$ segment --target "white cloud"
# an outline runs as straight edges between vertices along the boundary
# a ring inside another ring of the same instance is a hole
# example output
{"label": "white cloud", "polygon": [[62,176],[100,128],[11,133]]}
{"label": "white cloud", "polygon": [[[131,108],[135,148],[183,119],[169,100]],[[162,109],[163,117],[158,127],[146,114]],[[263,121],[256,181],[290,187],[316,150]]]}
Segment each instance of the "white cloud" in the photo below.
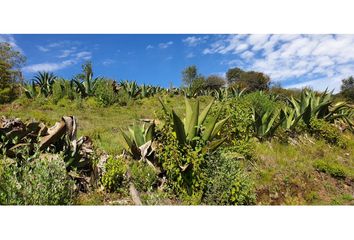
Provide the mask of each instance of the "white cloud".
{"label": "white cloud", "polygon": [[252,58],[254,55],[254,53],[250,51],[246,51],[242,53],[241,56],[243,58],[247,60]]}
{"label": "white cloud", "polygon": [[37,46],[38,50],[40,50],[42,52],[47,52],[51,49],[41,46]]}
{"label": "white cloud", "polygon": [[105,66],[107,66],[113,64],[115,61],[112,59],[106,59],[101,63]]}
{"label": "white cloud", "polygon": [[86,60],[90,60],[92,56],[91,52],[85,51],[80,52],[76,53],[76,58],[82,60],[80,59]]}
{"label": "white cloud", "polygon": [[50,72],[59,70],[67,67],[75,63],[72,61],[62,61],[64,62],[56,63],[45,63],[35,64],[27,66],[22,69],[23,71],[32,73],[36,72],[45,71]]}
{"label": "white cloud", "polygon": [[148,45],[146,48],[146,50],[154,48],[152,45]]}
{"label": "white cloud", "polygon": [[70,49],[61,50],[61,55],[58,56],[58,58],[65,58],[69,56],[76,51],[76,47],[73,47]]}
{"label": "white cloud", "polygon": [[199,37],[191,36],[192,37],[188,37],[182,40],[183,44],[184,43],[188,46],[193,47],[199,45],[201,43],[205,42],[206,39],[208,39],[208,36]]}
{"label": "white cloud", "polygon": [[165,49],[172,45],[173,43],[173,41],[171,41],[164,43],[160,43],[159,46],[159,48],[164,49]]}
{"label": "white cloud", "polygon": [[191,58],[195,57],[194,53],[188,53],[186,56],[186,58]]}
{"label": "white cloud", "polygon": [[290,86],[305,86],[308,84],[316,89],[324,89],[328,86],[338,92],[340,88],[340,80],[354,74],[354,35],[298,35],[293,34],[289,35],[228,35],[212,43],[202,51],[205,54],[221,54],[228,58],[228,65],[232,65],[236,64],[240,67],[246,63],[248,68],[254,70],[263,72],[271,76],[273,81],[281,81]]}
{"label": "white cloud", "polygon": [[47,62],[34,64],[26,66],[22,68],[23,71],[33,73],[33,72],[46,71],[51,72],[63,69],[72,65],[74,65],[78,63],[83,60],[87,60],[91,59],[92,55],[91,52],[84,51],[76,53],[71,57],[73,58],[64,61],[58,62]]}

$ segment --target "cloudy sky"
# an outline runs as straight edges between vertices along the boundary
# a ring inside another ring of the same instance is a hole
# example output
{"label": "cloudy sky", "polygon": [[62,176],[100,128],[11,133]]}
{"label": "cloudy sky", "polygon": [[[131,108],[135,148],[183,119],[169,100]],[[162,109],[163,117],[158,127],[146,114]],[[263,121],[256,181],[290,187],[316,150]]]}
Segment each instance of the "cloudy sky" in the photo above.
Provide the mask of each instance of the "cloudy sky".
{"label": "cloudy sky", "polygon": [[327,87],[336,91],[340,89],[341,80],[354,74],[354,35],[180,35],[161,34],[149,35],[63,35],[35,35],[0,35],[0,41],[9,42],[27,57],[27,62],[23,69],[26,79],[30,80],[37,71],[51,71],[62,77],[70,78],[80,71],[81,64],[87,60],[92,60],[95,75],[110,77],[117,80],[136,80],[140,83],[156,84],[167,87],[171,84],[178,87],[181,83],[181,72],[186,66],[195,64],[203,75],[215,74],[224,75],[227,70],[232,67],[239,67],[246,70],[262,71],[270,76],[273,82],[278,82],[284,87],[299,87],[310,86],[321,91]]}

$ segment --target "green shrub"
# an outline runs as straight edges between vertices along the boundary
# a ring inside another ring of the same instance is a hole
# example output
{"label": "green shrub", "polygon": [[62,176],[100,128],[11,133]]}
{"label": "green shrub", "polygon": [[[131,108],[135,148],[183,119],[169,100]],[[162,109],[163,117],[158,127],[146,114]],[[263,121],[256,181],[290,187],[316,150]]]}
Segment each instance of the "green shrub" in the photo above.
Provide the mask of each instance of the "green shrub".
{"label": "green shrub", "polygon": [[96,98],[92,97],[89,97],[85,99],[84,102],[84,107],[87,108],[98,108],[102,105],[101,104]]}
{"label": "green shrub", "polygon": [[72,103],[72,101],[66,96],[65,96],[59,100],[58,101],[56,104],[57,104],[57,106],[65,108],[71,107]]}
{"label": "green shrub", "polygon": [[222,109],[220,118],[224,118],[230,116],[223,129],[225,129],[221,131],[222,136],[227,138],[227,142],[233,145],[234,141],[240,139],[244,140],[248,140],[252,135],[252,130],[251,126],[252,122],[252,115],[251,106],[249,102],[247,102],[241,98],[231,98],[224,102],[217,105],[218,106],[213,113],[217,112],[221,107]]}
{"label": "green shrub", "polygon": [[310,122],[310,130],[309,128],[310,133],[314,135],[316,138],[323,139],[327,142],[333,145],[338,146],[342,148],[345,148],[347,144],[345,140],[342,136],[340,131],[334,126],[324,120],[320,119],[312,118]]}
{"label": "green shrub", "polygon": [[104,106],[109,106],[119,102],[119,97],[118,93],[114,92],[112,84],[114,82],[110,80],[101,80],[97,82],[96,86],[95,95],[98,101]]}
{"label": "green shrub", "polygon": [[3,161],[0,173],[0,204],[11,205],[62,205],[71,204],[74,194],[74,181],[70,179],[67,173],[63,159],[59,157],[55,159],[35,159],[31,162],[25,162],[20,165],[13,163]]}
{"label": "green shrub", "polygon": [[197,145],[193,148],[187,144],[182,149],[179,145],[175,134],[173,134],[172,127],[165,126],[158,137],[159,144],[156,152],[158,160],[162,167],[166,172],[167,182],[172,191],[182,200],[187,204],[200,204],[206,182],[201,167],[204,161],[205,156],[202,152],[198,142],[196,142]]}
{"label": "green shrub", "polygon": [[203,198],[203,203],[213,205],[250,205],[255,203],[256,196],[254,190],[254,184],[244,171],[241,163],[233,153],[228,150],[224,150],[206,159],[206,164],[203,170],[205,173],[207,181],[205,192]]}
{"label": "green shrub", "polygon": [[133,161],[130,165],[131,174],[133,183],[139,192],[147,192],[152,190],[158,179],[155,171],[152,166],[149,165],[145,162],[137,161]]}
{"label": "green shrub", "polygon": [[347,174],[345,168],[342,166],[336,163],[331,163],[327,161],[321,160],[319,160],[314,163],[314,165],[315,169],[321,172],[323,172],[335,178],[342,179],[346,178]]}
{"label": "green shrub", "polygon": [[16,92],[14,88],[15,87],[7,87],[3,89],[0,89],[0,104],[8,103],[14,100],[17,96]]}
{"label": "green shrub", "polygon": [[243,101],[249,104],[249,106],[255,108],[257,112],[258,111],[260,112],[262,111],[266,112],[267,111],[273,111],[280,108],[283,104],[279,101],[275,101],[273,97],[270,94],[260,91],[256,92],[255,92],[245,95],[242,100]]}
{"label": "green shrub", "polygon": [[251,139],[243,140],[245,139],[239,139],[241,140],[236,139],[234,140],[233,141],[233,145],[228,148],[228,149],[233,151],[234,152],[239,154],[247,160],[253,160],[255,159],[255,155],[254,144]]}
{"label": "green shrub", "polygon": [[123,159],[119,158],[118,159],[114,158],[109,158],[105,166],[105,171],[101,179],[102,183],[106,190],[113,192],[119,190],[123,185],[123,183],[125,179],[125,175],[127,168],[125,163]]}

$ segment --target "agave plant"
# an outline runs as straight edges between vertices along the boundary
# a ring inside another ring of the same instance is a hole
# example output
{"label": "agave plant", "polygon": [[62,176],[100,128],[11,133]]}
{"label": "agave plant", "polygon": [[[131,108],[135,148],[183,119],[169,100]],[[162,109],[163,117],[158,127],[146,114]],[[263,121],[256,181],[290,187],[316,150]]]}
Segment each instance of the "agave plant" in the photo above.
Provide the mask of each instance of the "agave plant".
{"label": "agave plant", "polygon": [[93,78],[92,64],[90,62],[83,64],[83,72],[72,79],[72,83],[76,86],[76,91],[80,93],[82,98],[85,98],[89,96],[93,96],[97,86],[97,82],[103,78],[97,78],[99,77]]}
{"label": "agave plant", "polygon": [[185,97],[190,98],[197,97],[198,95],[199,89],[195,88],[190,85],[189,86],[182,89],[182,91]]}
{"label": "agave plant", "polygon": [[281,123],[281,121],[277,122],[276,121],[278,117],[279,113],[278,111],[274,110],[266,110],[268,111],[261,110],[257,110],[257,109],[253,107],[252,110],[252,116],[254,131],[256,135],[257,138],[262,141],[266,138],[273,136],[274,133]]}
{"label": "agave plant", "polygon": [[143,84],[141,87],[141,92],[140,96],[143,98],[149,97],[153,95],[153,88],[150,86]]}
{"label": "agave plant", "polygon": [[34,84],[38,85],[40,90],[40,94],[42,94],[46,97],[47,97],[53,93],[53,85],[57,77],[52,73],[44,72],[39,72],[34,78],[33,80]]}
{"label": "agave plant", "polygon": [[220,113],[220,111],[212,117],[208,123],[204,127],[204,124],[212,106],[214,101],[211,101],[205,109],[199,114],[199,101],[193,104],[185,97],[186,110],[186,114],[184,120],[176,114],[174,110],[170,111],[168,109],[159,97],[160,104],[161,103],[166,114],[168,114],[172,120],[173,125],[173,129],[176,135],[178,143],[182,148],[186,143],[193,147],[195,147],[198,140],[204,143],[203,152],[212,151],[216,150],[225,140],[225,138],[223,139],[215,140],[215,138],[227,120],[228,118],[223,119],[219,121],[218,120]]}
{"label": "agave plant", "polygon": [[318,96],[314,91],[306,90],[306,89],[302,91],[300,99],[295,99],[293,96],[290,100],[291,105],[295,111],[297,117],[301,117],[306,124],[309,125],[311,118],[316,118],[325,120],[333,123],[337,118],[342,120],[348,116],[342,113],[344,109],[351,109],[346,102],[341,102],[335,103],[333,99],[332,94],[327,92],[327,90]]}
{"label": "agave plant", "polygon": [[152,142],[155,134],[155,122],[147,126],[145,125],[134,125],[133,127],[129,127],[127,133],[121,129],[122,137],[122,146],[134,159],[138,160],[143,159],[147,160],[153,154],[154,150],[152,146]]}
{"label": "agave plant", "polygon": [[128,82],[127,80],[125,81],[120,82],[120,84],[128,95],[130,99],[131,98],[134,99],[138,97],[141,91],[141,90],[138,85],[135,81]]}
{"label": "agave plant", "polygon": [[241,97],[244,93],[246,89],[247,88],[241,89],[234,87],[228,87],[230,88],[226,88],[214,89],[212,93],[210,94],[214,96],[216,100],[221,101],[222,101],[229,98],[237,98]]}
{"label": "agave plant", "polygon": [[280,110],[280,117],[281,125],[284,129],[288,130],[294,127],[300,118],[301,116],[300,117],[296,117],[296,113],[294,109],[286,106]]}
{"label": "agave plant", "polygon": [[26,97],[30,99],[31,99],[35,98],[38,94],[35,83],[36,82],[32,81],[32,84],[28,85],[27,89],[26,87],[23,87],[23,88],[25,92]]}

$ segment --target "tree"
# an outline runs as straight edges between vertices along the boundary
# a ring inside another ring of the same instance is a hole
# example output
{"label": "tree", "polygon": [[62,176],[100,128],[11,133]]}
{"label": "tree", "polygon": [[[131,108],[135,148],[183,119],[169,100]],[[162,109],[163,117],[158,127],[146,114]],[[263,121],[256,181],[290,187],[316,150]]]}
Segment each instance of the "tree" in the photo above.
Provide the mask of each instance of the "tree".
{"label": "tree", "polygon": [[341,91],[340,93],[345,97],[353,101],[354,101],[354,80],[353,76],[348,77],[350,78],[344,79],[342,80]]}
{"label": "tree", "polygon": [[25,62],[25,57],[18,51],[14,50],[12,46],[9,43],[3,42],[1,43],[0,44],[0,89],[5,89],[3,88],[8,87],[12,84],[22,81],[22,77],[21,68]]}
{"label": "tree", "polygon": [[194,65],[193,65],[186,67],[182,72],[182,78],[183,82],[187,85],[192,85],[194,80],[196,80],[199,76],[197,71],[197,67]]}
{"label": "tree", "polygon": [[243,73],[245,72],[239,68],[235,67],[237,68],[232,68],[227,71],[226,76],[228,84],[231,85],[236,82],[240,80],[242,72]]}
{"label": "tree", "polygon": [[205,81],[205,88],[210,89],[218,89],[224,86],[225,84],[225,80],[224,78],[217,75],[209,75]]}
{"label": "tree", "polygon": [[15,83],[19,83],[23,81],[21,69],[25,61],[25,57],[18,51],[14,50],[10,44],[5,42],[1,42],[0,45],[0,104],[12,101],[17,96],[16,92]]}
{"label": "tree", "polygon": [[266,74],[260,72],[252,71],[245,71],[239,68],[233,68],[228,70],[226,76],[227,76],[227,80],[229,85],[238,85],[238,86],[243,88],[247,88],[248,91],[267,90],[269,89],[270,79]]}
{"label": "tree", "polygon": [[241,73],[241,77],[240,81],[242,86],[243,84],[245,88],[246,87],[248,91],[267,90],[269,89],[270,77],[260,72],[250,71],[242,74]]}

